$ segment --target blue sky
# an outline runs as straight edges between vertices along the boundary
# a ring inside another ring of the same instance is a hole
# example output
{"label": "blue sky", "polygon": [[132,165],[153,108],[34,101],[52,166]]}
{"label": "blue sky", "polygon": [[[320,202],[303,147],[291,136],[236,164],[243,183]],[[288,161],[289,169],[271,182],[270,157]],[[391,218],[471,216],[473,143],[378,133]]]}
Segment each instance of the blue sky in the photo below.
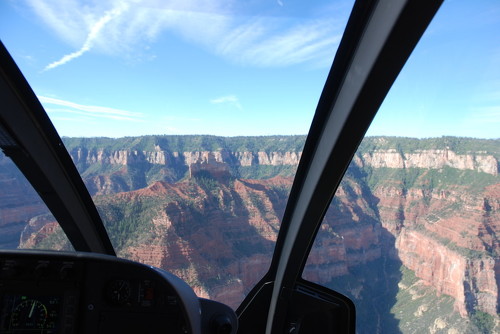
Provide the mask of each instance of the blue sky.
{"label": "blue sky", "polygon": [[[245,135],[306,134],[352,5],[351,1],[239,1],[189,0],[71,1],[8,1],[0,2],[0,37],[27,78],[62,136],[105,136],[116,137],[149,134],[208,134],[228,136]],[[389,94],[369,132],[370,135],[392,135],[422,137],[449,135],[498,138],[500,123],[500,1],[446,1]]]}

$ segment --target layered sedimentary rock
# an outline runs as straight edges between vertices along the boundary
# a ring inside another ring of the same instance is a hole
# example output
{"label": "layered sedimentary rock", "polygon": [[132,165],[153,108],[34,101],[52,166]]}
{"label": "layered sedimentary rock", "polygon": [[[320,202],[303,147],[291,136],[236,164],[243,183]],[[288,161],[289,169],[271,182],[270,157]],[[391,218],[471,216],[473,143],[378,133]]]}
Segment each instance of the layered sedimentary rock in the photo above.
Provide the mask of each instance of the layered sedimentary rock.
{"label": "layered sedimentary rock", "polygon": [[216,151],[201,151],[179,152],[156,151],[120,150],[111,151],[105,150],[88,150],[84,148],[75,148],[69,152],[73,160],[78,167],[91,194],[107,194],[140,189],[160,180],[173,183],[202,170],[208,170],[214,174],[221,176],[234,173],[240,168],[266,166],[282,167],[287,166],[297,167],[302,152],[268,152],[254,151],[232,152],[224,150]]}
{"label": "layered sedimentary rock", "polygon": [[170,270],[198,289],[198,293],[202,296],[220,299],[235,307],[240,303],[243,297],[268,268],[279,225],[279,218],[283,212],[286,201],[286,195],[281,189],[288,189],[292,182],[290,178],[276,178],[263,181],[247,180],[234,180],[228,185],[211,183],[210,179],[193,177],[188,180],[174,184],[158,182],[144,189],[104,198],[97,198],[97,202],[101,209],[109,212],[113,208],[125,206],[145,206],[149,202],[156,202],[145,212],[137,213],[130,225],[126,227],[112,215],[103,217],[111,230],[123,228],[140,231],[140,237],[136,239],[127,235],[122,239],[112,238],[120,254],[126,257]]}
{"label": "layered sedimentary rock", "polygon": [[[429,140],[369,138],[362,144],[328,212],[308,261],[305,277],[325,285],[335,277],[344,277],[372,262],[384,267],[389,258],[398,261],[415,272],[424,284],[434,287],[438,293],[452,296],[456,300],[455,307],[463,316],[479,309],[495,316],[499,308],[500,269],[498,236],[500,225],[499,153],[484,148],[473,140],[466,140],[467,149],[460,147],[461,139],[442,139],[456,143],[449,147],[437,140],[429,145]],[[291,178],[276,178],[256,180],[258,172],[269,167],[295,167],[302,155],[298,149],[240,149],[224,148],[213,150],[198,148],[187,150],[170,150],[159,144],[151,148],[121,148],[114,142],[106,148],[71,147],[70,153],[100,207],[115,245],[123,255],[160,267],[169,268],[192,284],[200,295],[220,298],[234,306],[267,268],[291,183]],[[253,179],[242,179],[239,174],[245,168],[257,173]],[[380,279],[398,275],[385,269],[380,272]],[[362,294],[358,287],[352,287],[353,296]]]}
{"label": "layered sedimentary rock", "polygon": [[[414,190],[394,201],[394,195],[398,190],[380,187],[376,193],[380,201],[379,205],[382,225],[393,232],[396,237],[396,246],[399,258],[405,266],[414,271],[417,277],[436,288],[437,292],[452,296],[456,299],[455,307],[463,316],[477,309],[496,316],[499,306],[499,276],[498,269],[500,261],[499,254],[500,211],[497,204],[492,205],[488,203],[498,203],[500,184],[487,187],[478,193],[465,192],[459,188],[431,192],[427,194]],[[424,196],[430,197],[426,201]]]}
{"label": "layered sedimentary rock", "polygon": [[372,203],[369,198],[363,197],[360,185],[349,177],[346,177],[339,187],[321,226],[308,260],[305,272],[305,278],[323,284],[330,282],[332,278],[348,274],[350,269],[380,258],[382,255],[383,243],[381,239],[383,232]]}
{"label": "layered sedimentary rock", "polygon": [[357,164],[377,168],[385,167],[390,168],[398,168],[402,169],[409,168],[416,168],[439,169],[445,167],[449,167],[464,170],[471,170],[490,174],[494,175],[498,175],[498,160],[492,155],[479,152],[474,152],[467,154],[458,154],[453,151],[448,149],[442,150],[416,150],[412,152],[403,153],[395,149],[388,149],[384,150],[377,150],[370,152],[364,152],[358,155],[358,159],[354,160]]}
{"label": "layered sedimentary rock", "polygon": [[[130,212],[133,217],[116,217],[112,215],[104,215],[114,243],[120,255],[172,271],[192,285],[201,296],[215,298],[235,307],[268,269],[288,194],[293,179],[278,177],[266,180],[234,180],[227,184],[207,182],[206,178],[198,179],[194,177],[175,184],[158,182],[144,189],[95,199],[102,212],[116,212],[117,208],[126,206],[139,207],[148,211]],[[315,247],[310,257],[314,270],[308,270],[308,277],[320,283],[326,283],[334,276],[345,274],[352,267],[366,263],[381,257],[380,226],[369,203],[359,196],[361,189],[354,183],[340,188],[338,198],[327,217],[329,222],[322,227],[328,234],[320,236],[320,247]],[[119,238],[120,229],[128,230],[134,237]],[[353,212],[357,212],[356,225],[352,224]],[[129,226],[124,226],[123,222],[135,219]],[[152,206],[146,206],[152,202],[157,203]]]}
{"label": "layered sedimentary rock", "polygon": [[119,165],[126,165],[140,163],[145,163],[168,166],[180,163],[187,165],[197,162],[211,160],[222,163],[240,165],[238,166],[269,165],[275,166],[282,165],[297,165],[300,159],[301,152],[266,152],[260,151],[252,152],[248,151],[236,152],[232,152],[223,150],[219,151],[195,151],[187,152],[149,151],[127,150],[106,151],[104,150],[90,151],[80,148],[70,152],[75,164],[83,164],[90,165],[98,163],[102,164]]}
{"label": "layered sedimentary rock", "polygon": [[[19,248],[23,249],[40,248],[46,248],[43,246],[51,246],[47,249],[58,250],[69,250],[68,240],[65,238],[60,226],[51,214],[44,214],[31,218],[23,229],[20,237]],[[55,240],[46,240],[49,239],[53,239],[58,233],[60,237]]]}

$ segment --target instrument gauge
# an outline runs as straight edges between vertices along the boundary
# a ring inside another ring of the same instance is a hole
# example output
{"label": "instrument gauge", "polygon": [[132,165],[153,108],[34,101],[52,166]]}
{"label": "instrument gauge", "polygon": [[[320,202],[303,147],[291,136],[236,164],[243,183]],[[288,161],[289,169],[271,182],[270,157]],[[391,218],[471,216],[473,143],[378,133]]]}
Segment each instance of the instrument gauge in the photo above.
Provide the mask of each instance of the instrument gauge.
{"label": "instrument gauge", "polygon": [[44,304],[37,300],[33,299],[29,299],[21,302],[16,306],[12,313],[11,320],[11,328],[13,329],[28,330],[43,329],[47,320],[48,314],[47,308]]}
{"label": "instrument gauge", "polygon": [[114,305],[123,305],[130,301],[131,297],[131,291],[130,282],[125,280],[114,280],[109,283],[107,287],[107,291],[106,295],[109,302]]}

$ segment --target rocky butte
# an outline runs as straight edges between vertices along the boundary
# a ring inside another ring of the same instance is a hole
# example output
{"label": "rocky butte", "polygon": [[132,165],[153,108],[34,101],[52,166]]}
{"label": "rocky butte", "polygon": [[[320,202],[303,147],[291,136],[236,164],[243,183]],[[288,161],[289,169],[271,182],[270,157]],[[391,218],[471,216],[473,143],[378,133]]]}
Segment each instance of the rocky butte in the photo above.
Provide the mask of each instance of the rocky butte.
{"label": "rocky butte", "polygon": [[[452,312],[472,319],[479,314],[498,327],[500,272],[500,253],[498,235],[500,227],[500,180],[499,171],[500,141],[450,137],[422,139],[383,137],[367,137],[361,144],[326,215],[308,261],[304,275],[307,279],[335,288],[353,298],[363,319],[364,332],[374,332],[371,323],[399,330],[406,324],[393,305],[402,305],[403,291],[408,291],[411,303],[422,301],[412,317],[421,320],[429,318],[427,331],[452,333],[472,324],[432,316],[431,306],[423,302],[429,290],[437,298],[452,297]],[[65,143],[97,205],[115,247],[120,255],[170,270],[190,283],[199,295],[217,299],[236,307],[267,269],[305,138],[301,136],[241,137],[226,138],[209,136],[148,136],[116,139],[104,138],[64,138]],[[64,248],[58,231],[45,219],[31,219],[24,231],[20,246]],[[4,190],[11,185],[0,169]],[[19,212],[28,210],[28,205],[16,208]],[[18,216],[25,220],[18,233],[31,217]]]}

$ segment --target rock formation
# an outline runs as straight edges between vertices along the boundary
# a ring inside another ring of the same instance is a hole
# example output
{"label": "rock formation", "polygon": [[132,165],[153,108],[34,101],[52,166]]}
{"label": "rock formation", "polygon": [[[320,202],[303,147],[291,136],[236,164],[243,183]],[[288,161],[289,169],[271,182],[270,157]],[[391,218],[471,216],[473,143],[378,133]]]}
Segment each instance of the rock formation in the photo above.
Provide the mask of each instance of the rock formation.
{"label": "rock formation", "polygon": [[[235,306],[267,269],[292,180],[292,176],[302,154],[295,143],[304,139],[292,137],[232,139],[189,137],[131,138],[111,140],[84,139],[66,140],[71,155],[96,201],[115,246],[122,255],[171,270],[191,283],[200,295],[214,297]],[[500,207],[499,142],[459,138],[418,139],[377,137],[364,139],[327,213],[308,261],[304,276],[319,283],[330,284],[334,277],[341,279],[375,263],[380,266],[399,262],[413,271],[423,284],[434,287],[437,293],[452,296],[455,301],[455,309],[464,317],[478,310],[496,316],[499,311],[500,263],[499,247]],[[363,286],[352,286],[349,290],[352,296],[361,298]],[[379,278],[398,277],[397,270],[381,272]],[[187,143],[192,139],[204,143],[197,146]],[[36,240],[26,234],[26,240]],[[287,177],[272,177],[281,174]]]}
{"label": "rock formation", "polygon": [[360,154],[355,161],[358,165],[368,166],[374,168],[382,168],[382,167],[403,169],[408,168],[440,169],[445,167],[449,167],[461,170],[471,170],[486,173],[493,175],[498,175],[498,161],[493,155],[473,152],[468,154],[458,154],[451,150],[415,150],[414,152],[406,153],[399,152],[395,149],[388,149],[384,150],[377,150]]}

